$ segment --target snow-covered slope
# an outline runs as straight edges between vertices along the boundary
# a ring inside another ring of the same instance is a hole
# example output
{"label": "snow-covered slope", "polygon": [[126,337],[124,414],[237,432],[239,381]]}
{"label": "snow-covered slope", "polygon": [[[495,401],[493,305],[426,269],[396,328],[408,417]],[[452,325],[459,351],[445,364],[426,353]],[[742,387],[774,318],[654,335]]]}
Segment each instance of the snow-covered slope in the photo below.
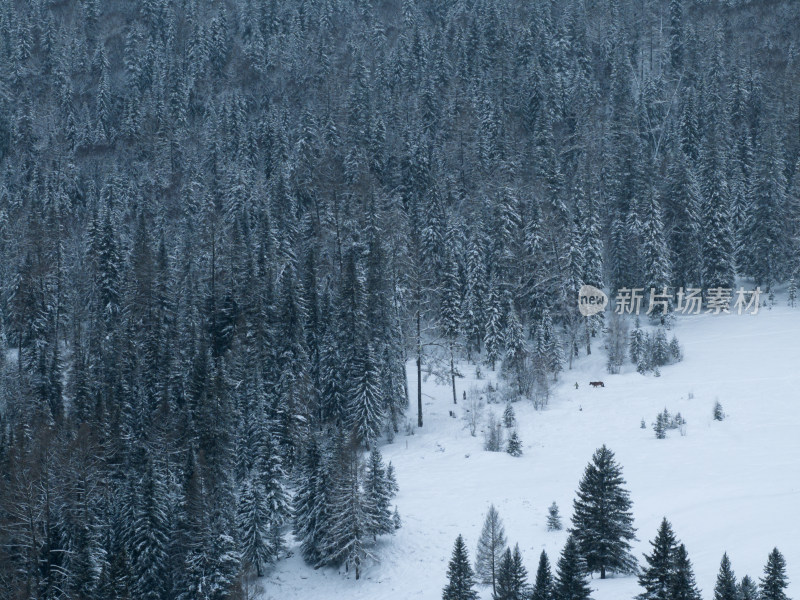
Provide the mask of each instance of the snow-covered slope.
{"label": "snow-covered slope", "polygon": [[[594,450],[605,442],[617,455],[631,492],[639,541],[634,546],[640,560],[664,515],[671,521],[678,537],[686,544],[704,597],[710,599],[721,555],[727,550],[737,576],[760,577],[769,551],[776,545],[788,560],[789,596],[800,596],[800,310],[780,306],[754,315],[685,316],[678,318],[675,330],[685,350],[684,362],[663,368],[661,377],[638,375],[629,364],[620,375],[606,375],[602,350],[580,360],[572,371],[563,372],[548,409],[536,412],[527,402],[514,404],[525,454],[520,458],[482,451],[482,436],[471,437],[462,420],[447,415],[454,408],[460,418],[463,405],[453,406],[449,388],[425,381],[425,427],[409,437],[402,433],[382,451],[396,468],[400,491],[397,500],[404,527],[377,548],[382,562],[369,567],[360,581],[331,569],[312,570],[297,555],[280,563],[264,584],[266,599],[287,600],[440,598],[454,538],[463,532],[472,559],[488,504],[495,503],[504,522],[509,544],[519,542],[531,580],[542,548],[554,564],[567,534],[545,531],[546,508],[556,500],[567,525],[577,484]],[[628,600],[640,591],[634,576],[592,581],[594,600]],[[685,437],[672,429],[665,440],[656,440],[650,426],[657,413],[666,407],[673,413],[679,410],[688,422]],[[712,408],[717,397],[729,417],[723,422],[712,421]],[[487,383],[474,381],[474,367],[464,367],[472,377],[458,381],[459,391]],[[606,388],[591,389],[589,380],[604,379]],[[409,369],[410,389],[416,389],[415,372]],[[482,586],[482,599],[491,597],[490,589]],[[642,417],[649,423],[646,430],[639,428]],[[503,405],[491,406],[500,417]]]}

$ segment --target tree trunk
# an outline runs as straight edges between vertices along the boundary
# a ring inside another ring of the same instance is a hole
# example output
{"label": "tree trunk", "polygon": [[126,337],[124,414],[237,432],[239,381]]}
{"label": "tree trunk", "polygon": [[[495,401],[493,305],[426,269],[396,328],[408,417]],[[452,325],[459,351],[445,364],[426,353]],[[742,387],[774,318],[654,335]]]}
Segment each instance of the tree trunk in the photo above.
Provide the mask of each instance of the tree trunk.
{"label": "tree trunk", "polygon": [[452,386],[453,402],[455,404],[457,404],[457,399],[455,379],[454,361],[454,357],[452,345],[451,344],[450,353],[450,370]]}
{"label": "tree trunk", "polygon": [[421,316],[418,308],[416,317],[417,339],[417,356],[416,360],[417,374],[417,387],[418,421],[418,427],[423,427],[422,400],[421,364],[422,356],[421,329]]}

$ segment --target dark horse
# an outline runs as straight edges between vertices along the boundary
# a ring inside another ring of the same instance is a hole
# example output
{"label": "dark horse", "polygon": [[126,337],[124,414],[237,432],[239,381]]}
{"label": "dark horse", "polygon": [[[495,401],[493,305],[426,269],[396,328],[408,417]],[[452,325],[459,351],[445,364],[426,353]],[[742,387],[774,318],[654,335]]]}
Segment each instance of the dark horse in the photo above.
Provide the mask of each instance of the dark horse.
{"label": "dark horse", "polygon": [[604,383],[601,381],[593,381],[589,384],[593,387],[604,387]]}

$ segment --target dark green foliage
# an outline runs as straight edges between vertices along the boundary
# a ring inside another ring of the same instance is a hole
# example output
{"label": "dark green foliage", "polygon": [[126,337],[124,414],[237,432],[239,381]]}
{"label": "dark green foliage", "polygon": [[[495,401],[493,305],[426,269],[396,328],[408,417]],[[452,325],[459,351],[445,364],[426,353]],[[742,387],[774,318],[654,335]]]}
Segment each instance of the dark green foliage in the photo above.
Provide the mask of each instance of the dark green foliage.
{"label": "dark green foliage", "polygon": [[725,553],[720,564],[720,568],[718,573],[714,590],[714,600],[737,600],[738,596],[737,583],[727,553]]}
{"label": "dark green foliage", "polygon": [[558,562],[556,575],[552,598],[556,600],[591,600],[591,590],[586,579],[587,566],[582,556],[577,541],[571,534],[566,543]]}
{"label": "dark green foliage", "polygon": [[531,600],[553,600],[553,595],[554,583],[551,571],[549,560],[545,551],[543,550],[540,556],[535,579],[531,594]]}
{"label": "dark green foliage", "polygon": [[641,600],[671,600],[672,585],[675,574],[676,539],[669,522],[664,518],[655,539],[650,542],[652,549],[651,554],[645,556],[646,565],[642,569],[639,575],[639,585],[645,590],[637,597]]}
{"label": "dark green foliage", "polygon": [[560,514],[559,509],[556,503],[557,502],[553,502],[548,509],[547,526],[548,531],[560,531],[563,527]]}
{"label": "dark green foliage", "polygon": [[527,571],[524,567],[518,545],[515,545],[513,552],[509,549],[505,551],[498,570],[496,590],[493,596],[493,600],[527,600],[528,593],[527,578]]}
{"label": "dark green foliage", "polygon": [[780,551],[775,547],[769,556],[764,569],[764,574],[760,581],[761,600],[788,600],[785,590],[788,586],[788,581],[786,575],[786,562]]}
{"label": "dark green foliage", "polygon": [[447,571],[448,582],[443,591],[442,600],[478,600],[478,594],[474,588],[475,584],[473,572],[468,557],[466,546],[461,535],[459,535],[456,540],[452,556]]}
{"label": "dark green foliage", "polygon": [[596,451],[581,480],[574,505],[573,524],[573,534],[590,572],[599,571],[603,579],[607,572],[630,573],[636,569],[636,560],[631,554],[630,541],[635,540],[635,532],[631,510],[632,504],[628,492],[625,488],[620,466],[616,463],[613,452],[604,445]]}
{"label": "dark green foliage", "polygon": [[758,600],[761,598],[758,584],[746,574],[741,580],[738,587],[739,590],[740,600]]}
{"label": "dark green foliage", "polygon": [[507,441],[506,452],[512,456],[517,457],[522,456],[522,443],[515,429],[511,433]]}

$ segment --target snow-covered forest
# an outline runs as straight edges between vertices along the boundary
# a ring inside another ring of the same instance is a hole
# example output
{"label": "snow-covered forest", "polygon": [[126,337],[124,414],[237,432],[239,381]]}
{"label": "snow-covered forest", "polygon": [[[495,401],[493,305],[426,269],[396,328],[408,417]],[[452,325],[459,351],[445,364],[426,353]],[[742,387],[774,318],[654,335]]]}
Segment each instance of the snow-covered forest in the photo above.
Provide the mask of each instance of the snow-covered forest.
{"label": "snow-covered forest", "polygon": [[[287,559],[359,580],[403,526],[402,479],[380,449],[429,426],[422,390],[426,376],[445,386],[460,411],[470,403],[462,382],[467,370],[491,373],[497,395],[541,409],[577,362],[601,354],[608,373],[619,373],[629,354],[641,374],[655,374],[684,356],[668,315],[642,318],[629,345],[628,323],[609,313],[582,317],[577,292],[586,283],[603,289],[732,288],[744,278],[773,302],[776,288],[794,304],[800,257],[800,7],[794,0],[214,0],[5,0],[0,3],[0,597],[16,600],[237,600],[255,597],[254,581],[267,581]],[[586,572],[635,572],[624,547],[610,563],[597,560],[586,533],[601,518],[587,508],[563,549],[564,589],[545,600],[580,600]],[[655,567],[684,574],[684,594],[643,598],[694,598],[689,559],[666,520],[658,536],[668,559]],[[761,600],[783,600],[781,553],[768,555],[775,576]],[[473,546],[453,550],[453,577],[471,578]],[[508,581],[520,578],[519,551],[496,555]],[[656,436],[686,425],[664,408]],[[518,458],[526,440],[501,441],[490,443]],[[481,431],[476,403],[468,428]],[[445,577],[441,555],[428,568]],[[509,428],[513,411],[489,429]],[[599,447],[595,459],[615,464]]]}

